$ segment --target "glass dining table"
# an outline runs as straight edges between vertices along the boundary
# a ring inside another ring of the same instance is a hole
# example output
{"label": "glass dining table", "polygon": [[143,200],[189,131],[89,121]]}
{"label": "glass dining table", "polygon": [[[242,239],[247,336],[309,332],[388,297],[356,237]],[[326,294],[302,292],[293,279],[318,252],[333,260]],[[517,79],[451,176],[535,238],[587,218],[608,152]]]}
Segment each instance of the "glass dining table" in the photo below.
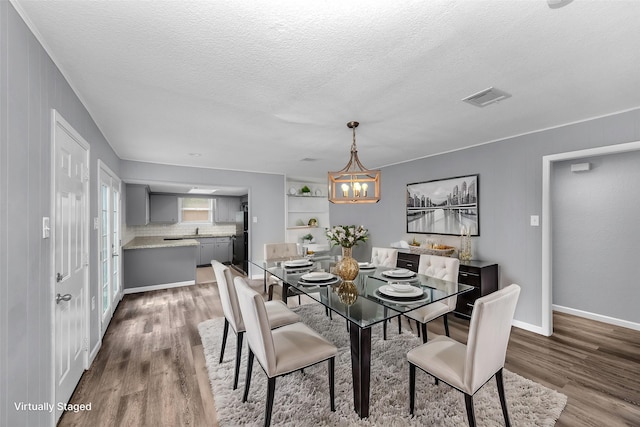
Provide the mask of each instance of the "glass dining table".
{"label": "glass dining table", "polygon": [[[290,262],[286,260],[265,262],[249,260],[250,264],[266,275],[271,275],[282,281],[282,298],[285,303],[292,290],[294,294],[304,294],[323,305],[329,311],[345,318],[349,325],[354,403],[354,409],[362,419],[369,416],[371,345],[371,331],[373,326],[399,315],[441,300],[470,291],[474,287],[463,284],[441,280],[433,277],[388,267],[379,267],[361,268],[353,283],[357,289],[357,296],[353,293],[346,297],[340,293],[342,281],[336,276],[321,283],[313,281],[312,277],[322,278],[321,272],[326,273],[325,277],[329,278],[336,261],[335,256],[307,257],[308,262],[301,261]],[[405,284],[411,285],[419,296],[414,298],[404,298],[388,290],[390,283]]]}

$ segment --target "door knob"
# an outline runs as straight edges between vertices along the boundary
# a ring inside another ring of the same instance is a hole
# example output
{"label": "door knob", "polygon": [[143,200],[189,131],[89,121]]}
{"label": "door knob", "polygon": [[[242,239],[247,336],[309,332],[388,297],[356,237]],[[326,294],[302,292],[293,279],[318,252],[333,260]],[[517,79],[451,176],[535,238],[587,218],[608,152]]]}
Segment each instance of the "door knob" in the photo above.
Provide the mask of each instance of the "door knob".
{"label": "door knob", "polygon": [[56,304],[59,304],[61,300],[62,301],[69,301],[72,299],[72,295],[70,294],[61,295],[59,292],[56,296]]}

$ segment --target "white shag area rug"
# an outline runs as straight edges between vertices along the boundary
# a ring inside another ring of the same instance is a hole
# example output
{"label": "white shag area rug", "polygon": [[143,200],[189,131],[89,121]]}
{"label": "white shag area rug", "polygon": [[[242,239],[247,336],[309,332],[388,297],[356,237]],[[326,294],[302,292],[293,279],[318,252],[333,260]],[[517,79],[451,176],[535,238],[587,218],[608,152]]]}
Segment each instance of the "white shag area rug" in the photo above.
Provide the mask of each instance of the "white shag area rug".
{"label": "white shag area rug", "polygon": [[[272,425],[301,426],[468,426],[463,394],[441,382],[436,386],[432,377],[418,369],[416,376],[416,401],[415,416],[410,418],[408,384],[409,368],[405,353],[422,343],[421,339],[405,329],[400,336],[392,326],[386,341],[382,340],[382,325],[376,325],[372,331],[370,417],[360,420],[353,408],[353,398],[349,336],[344,319],[337,315],[331,320],[325,315],[324,307],[318,304],[302,305],[294,309],[302,318],[304,322],[339,347],[335,368],[336,412],[330,412],[327,367],[326,362],[305,369],[304,373],[298,372],[277,378],[272,421]],[[229,332],[223,363],[218,364],[224,320],[220,318],[203,322],[198,326],[202,341],[219,422],[221,426],[263,425],[264,421],[267,377],[255,359],[248,401],[241,403],[246,373],[247,346],[245,336],[238,389],[232,390],[236,336]],[[511,424],[515,426],[553,426],[564,408],[567,400],[566,396],[504,369],[503,374]],[[473,396],[477,426],[503,426],[504,422],[494,378]]]}

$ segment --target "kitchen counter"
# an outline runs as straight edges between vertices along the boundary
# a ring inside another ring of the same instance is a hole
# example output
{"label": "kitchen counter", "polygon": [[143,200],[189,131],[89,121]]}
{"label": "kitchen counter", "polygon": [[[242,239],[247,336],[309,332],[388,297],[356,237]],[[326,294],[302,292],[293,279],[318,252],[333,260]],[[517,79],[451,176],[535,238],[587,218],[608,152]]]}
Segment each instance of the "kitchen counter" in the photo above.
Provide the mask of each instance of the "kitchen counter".
{"label": "kitchen counter", "polygon": [[203,238],[230,237],[235,235],[232,233],[217,233],[219,234],[178,235],[156,236],[135,237],[130,242],[123,246],[123,250],[134,249],[143,249],[169,247],[196,246],[200,243],[196,239]]}
{"label": "kitchen counter", "polygon": [[198,246],[199,242],[192,238],[183,238],[180,236],[170,236],[167,238],[180,238],[180,240],[164,240],[168,237],[156,236],[148,236],[146,237],[137,237],[130,241],[130,242],[123,246],[123,250],[138,249],[167,248],[175,247]]}
{"label": "kitchen counter", "polygon": [[235,233],[230,233],[226,232],[228,233],[205,233],[185,235],[180,235],[162,236],[166,238],[168,238],[166,237],[173,238],[194,239],[203,238],[227,237],[231,237],[235,235]]}
{"label": "kitchen counter", "polygon": [[200,244],[196,239],[174,240],[165,241],[163,237],[137,237],[123,248],[123,280],[125,293],[142,292],[151,290],[190,285],[195,285],[197,256]]}

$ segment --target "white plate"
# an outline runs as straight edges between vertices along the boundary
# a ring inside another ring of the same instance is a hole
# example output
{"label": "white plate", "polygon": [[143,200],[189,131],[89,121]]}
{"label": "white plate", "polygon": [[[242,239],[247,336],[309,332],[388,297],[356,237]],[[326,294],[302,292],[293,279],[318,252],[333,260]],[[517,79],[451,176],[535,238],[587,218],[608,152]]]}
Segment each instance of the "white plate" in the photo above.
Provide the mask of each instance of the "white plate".
{"label": "white plate", "polygon": [[342,280],[337,276],[325,281],[306,281],[302,280],[302,279],[298,281],[298,285],[309,286],[317,286],[315,287],[332,285],[340,282]]}
{"label": "white plate", "polygon": [[372,264],[368,262],[359,262],[358,264],[360,269],[366,269],[375,268],[375,265]]}
{"label": "white plate", "polygon": [[292,186],[289,190],[289,194],[291,195],[295,195],[297,194],[297,190],[293,187]]}
{"label": "white plate", "polygon": [[307,259],[301,258],[303,259],[300,259],[284,261],[283,265],[287,267],[295,267],[306,266],[312,264],[312,262],[311,262]]}
{"label": "white plate", "polygon": [[328,281],[334,278],[335,277],[333,274],[325,272],[313,272],[302,275],[301,277],[303,280],[313,282],[324,281]]}
{"label": "white plate", "polygon": [[413,290],[417,288],[405,282],[391,282],[387,284],[394,290],[394,291],[402,293],[408,293],[413,292]]}
{"label": "white plate", "polygon": [[377,289],[381,293],[388,296],[403,298],[418,297],[423,295],[424,291],[420,288],[411,286],[414,290],[400,292],[394,289],[389,285],[384,285]]}
{"label": "white plate", "polygon": [[405,269],[398,269],[394,270],[389,270],[385,271],[382,273],[384,276],[398,278],[407,278],[412,277],[416,274],[415,273],[409,270]]}
{"label": "white plate", "polygon": [[393,304],[402,305],[406,305],[424,302],[429,300],[429,297],[425,295],[423,298],[410,299],[405,301],[389,298],[391,297],[386,297],[385,294],[381,293],[379,288],[375,292],[375,296],[381,300],[393,303]]}

